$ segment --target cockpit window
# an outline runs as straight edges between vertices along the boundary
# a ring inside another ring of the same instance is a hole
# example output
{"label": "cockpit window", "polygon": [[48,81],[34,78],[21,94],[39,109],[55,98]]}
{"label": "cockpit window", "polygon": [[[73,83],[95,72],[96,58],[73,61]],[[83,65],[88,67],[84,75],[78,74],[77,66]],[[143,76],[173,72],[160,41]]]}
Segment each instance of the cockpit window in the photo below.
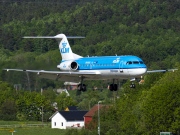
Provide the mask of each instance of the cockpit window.
{"label": "cockpit window", "polygon": [[143,61],[128,61],[126,64],[126,65],[135,64],[144,64]]}
{"label": "cockpit window", "polygon": [[132,64],[132,63],[133,62],[129,61],[126,63],[127,65]]}

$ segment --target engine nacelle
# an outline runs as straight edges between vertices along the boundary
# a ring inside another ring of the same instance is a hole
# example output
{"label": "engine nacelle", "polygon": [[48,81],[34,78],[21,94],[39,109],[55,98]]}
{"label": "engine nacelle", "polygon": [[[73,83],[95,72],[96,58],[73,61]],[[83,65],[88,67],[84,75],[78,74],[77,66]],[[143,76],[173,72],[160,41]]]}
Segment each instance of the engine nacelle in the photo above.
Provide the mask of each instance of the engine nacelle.
{"label": "engine nacelle", "polygon": [[74,61],[66,61],[61,63],[59,63],[61,64],[56,67],[61,69],[59,70],[69,70],[67,71],[71,70],[75,70],[73,71],[78,70],[78,63]]}

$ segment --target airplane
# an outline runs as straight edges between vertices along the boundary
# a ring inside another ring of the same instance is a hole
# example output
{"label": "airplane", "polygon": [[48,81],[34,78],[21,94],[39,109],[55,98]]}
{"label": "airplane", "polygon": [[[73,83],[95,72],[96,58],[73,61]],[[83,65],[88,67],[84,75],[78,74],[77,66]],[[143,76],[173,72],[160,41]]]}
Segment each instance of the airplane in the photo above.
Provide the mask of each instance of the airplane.
{"label": "airplane", "polygon": [[38,77],[44,78],[62,81],[76,82],[80,82],[78,86],[78,90],[81,91],[86,91],[86,85],[82,82],[85,80],[112,80],[112,82],[109,86],[110,91],[116,91],[118,90],[118,86],[115,82],[115,81],[123,79],[130,79],[131,83],[130,87],[135,89],[135,84],[132,82],[136,80],[136,79],[141,77],[147,73],[163,72],[176,70],[178,69],[162,70],[156,70],[148,71],[146,66],[142,59],[136,56],[131,55],[115,56],[103,56],[83,57],[72,52],[71,48],[67,39],[71,39],[84,38],[86,37],[76,36],[69,36],[69,37],[64,34],[59,34],[55,36],[27,36],[22,38],[40,38],[55,39],[58,41],[60,53],[62,57],[60,64],[56,67],[61,70],[59,71],[35,70],[12,69],[5,69],[3,70],[10,71],[15,71],[28,72],[37,73]]}

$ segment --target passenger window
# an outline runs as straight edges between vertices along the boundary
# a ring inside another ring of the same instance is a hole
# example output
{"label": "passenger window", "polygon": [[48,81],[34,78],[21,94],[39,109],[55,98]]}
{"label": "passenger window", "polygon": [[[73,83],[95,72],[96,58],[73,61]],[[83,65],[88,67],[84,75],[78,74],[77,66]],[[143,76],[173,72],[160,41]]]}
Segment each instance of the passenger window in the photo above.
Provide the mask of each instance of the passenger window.
{"label": "passenger window", "polygon": [[137,61],[133,61],[133,64],[139,64],[139,62]]}

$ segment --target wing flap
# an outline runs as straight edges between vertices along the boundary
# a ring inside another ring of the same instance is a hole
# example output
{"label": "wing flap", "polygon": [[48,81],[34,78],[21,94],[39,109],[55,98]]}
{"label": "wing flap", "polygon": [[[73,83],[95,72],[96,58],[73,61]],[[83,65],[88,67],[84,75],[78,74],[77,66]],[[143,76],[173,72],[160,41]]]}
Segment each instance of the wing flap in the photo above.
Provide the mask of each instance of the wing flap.
{"label": "wing flap", "polygon": [[10,71],[14,71],[27,72],[40,73],[55,74],[65,74],[69,75],[67,74],[74,75],[72,74],[77,75],[92,75],[101,74],[98,72],[77,72],[67,71],[69,72],[65,71],[67,72],[61,71],[54,71],[40,70],[33,70],[19,69],[5,69],[3,70]]}
{"label": "wing flap", "polygon": [[100,72],[76,72],[68,71],[64,72],[60,71],[55,71],[39,70],[33,70],[17,69],[5,69],[3,70],[9,71],[13,71],[26,72],[37,73],[37,75],[41,78],[45,78],[54,80],[69,81],[75,81],[73,82],[77,81],[76,82],[80,80],[81,76],[82,77],[88,80],[89,79],[93,79],[95,75],[97,79],[98,78],[100,77]]}

